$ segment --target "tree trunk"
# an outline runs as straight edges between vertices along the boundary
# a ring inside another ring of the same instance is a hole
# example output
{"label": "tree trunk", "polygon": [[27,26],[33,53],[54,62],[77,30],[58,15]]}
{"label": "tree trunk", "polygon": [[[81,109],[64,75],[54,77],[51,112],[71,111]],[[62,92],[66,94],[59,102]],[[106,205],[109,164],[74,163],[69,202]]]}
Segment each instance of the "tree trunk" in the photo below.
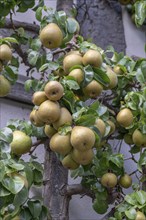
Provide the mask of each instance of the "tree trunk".
{"label": "tree trunk", "polygon": [[69,202],[70,198],[66,193],[68,178],[68,171],[61,164],[55,153],[51,151],[48,147],[48,144],[46,144],[46,150],[44,168],[44,191],[43,189],[44,205],[49,208],[48,209],[50,213],[52,220],[69,220]]}
{"label": "tree trunk", "polygon": [[73,0],[57,0],[57,6],[56,7],[57,11],[63,10],[64,11],[65,11],[68,16],[71,16],[71,10],[73,6]]}

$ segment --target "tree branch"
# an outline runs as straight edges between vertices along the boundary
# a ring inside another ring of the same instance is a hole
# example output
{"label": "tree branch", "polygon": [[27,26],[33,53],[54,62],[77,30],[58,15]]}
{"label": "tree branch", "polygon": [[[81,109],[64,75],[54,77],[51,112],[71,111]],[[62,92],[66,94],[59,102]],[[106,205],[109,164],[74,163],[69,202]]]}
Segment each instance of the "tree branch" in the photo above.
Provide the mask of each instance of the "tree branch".
{"label": "tree branch", "polygon": [[93,200],[95,197],[95,195],[90,189],[86,188],[80,184],[71,184],[73,185],[68,185],[66,190],[66,194],[69,196],[80,194],[82,195],[86,195],[92,198]]}
{"label": "tree branch", "polygon": [[110,210],[111,211],[107,213],[101,220],[108,220],[110,218],[108,217],[113,217],[115,210],[115,208],[113,208]]}
{"label": "tree branch", "polygon": [[56,7],[57,11],[59,11],[61,10],[65,11],[68,16],[71,16],[71,10],[73,6],[73,0],[57,0],[57,4]]}
{"label": "tree branch", "polygon": [[40,29],[39,25],[34,24],[36,23],[33,24],[25,22],[21,22],[19,21],[13,20],[13,24],[10,19],[7,18],[5,22],[4,28],[9,29],[13,29],[15,26],[15,29],[19,29],[17,28],[23,27],[25,30],[33,32],[38,34]]}

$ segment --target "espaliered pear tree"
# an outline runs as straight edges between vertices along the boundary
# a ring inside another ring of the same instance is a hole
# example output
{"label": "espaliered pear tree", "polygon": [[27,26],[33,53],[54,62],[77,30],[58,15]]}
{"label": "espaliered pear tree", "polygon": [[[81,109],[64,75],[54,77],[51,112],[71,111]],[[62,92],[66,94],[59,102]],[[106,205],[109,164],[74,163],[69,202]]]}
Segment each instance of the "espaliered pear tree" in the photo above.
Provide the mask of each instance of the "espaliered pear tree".
{"label": "espaliered pear tree", "polygon": [[[24,84],[26,92],[33,91],[32,100],[33,105],[29,121],[19,120],[10,120],[5,127],[0,130],[0,220],[21,219],[34,220],[55,219],[52,213],[52,207],[48,207],[39,199],[31,198],[29,193],[32,186],[43,186],[49,180],[43,179],[44,167],[37,160],[34,153],[37,146],[44,143],[47,153],[56,155],[59,168],[70,170],[73,178],[81,177],[80,188],[75,188],[72,194],[66,189],[63,196],[78,193],[86,194],[92,198],[94,210],[99,214],[106,214],[110,204],[114,206],[108,220],[120,220],[124,219],[146,220],[146,193],[145,189],[146,183],[145,177],[146,171],[146,59],[142,58],[135,60],[121,53],[117,53],[111,46],[104,50],[97,45],[86,40],[79,34],[79,24],[74,18],[68,17],[64,11],[54,11],[42,5],[35,5],[35,1],[23,1],[19,4],[16,0],[11,3],[8,1],[0,3],[0,7],[5,6],[1,16],[1,24],[6,25],[5,16],[10,13],[13,31],[12,36],[0,38],[0,97],[5,97],[10,93],[11,85],[15,86],[19,69],[19,60],[15,53],[22,56],[22,62],[29,67],[27,71],[27,79]],[[17,28],[21,24],[13,22],[13,11],[17,10],[21,12],[27,11],[29,7],[36,11],[36,18],[41,24],[35,28],[35,36],[31,39],[24,30],[31,28],[27,26]],[[129,173],[125,164],[126,160],[135,164],[136,169]],[[123,148],[128,148],[130,156],[123,155]],[[25,161],[22,156],[27,153],[30,160]],[[131,188],[131,193],[125,194],[126,188]],[[36,142],[32,142],[32,138],[36,138]],[[68,220],[68,214],[63,218]],[[21,49],[24,44],[26,49]],[[138,158],[134,157],[138,152]],[[136,175],[137,181],[133,180]],[[37,71],[37,78],[34,76]]]}

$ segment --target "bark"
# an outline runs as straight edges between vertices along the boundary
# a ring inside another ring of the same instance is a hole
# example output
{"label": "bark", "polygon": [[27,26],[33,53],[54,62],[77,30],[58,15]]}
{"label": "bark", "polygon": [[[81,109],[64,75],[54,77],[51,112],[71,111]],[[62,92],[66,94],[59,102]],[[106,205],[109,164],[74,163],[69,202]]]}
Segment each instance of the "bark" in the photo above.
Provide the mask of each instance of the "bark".
{"label": "bark", "polygon": [[146,166],[143,166],[142,169],[142,174],[144,181],[142,183],[142,190],[146,191]]}
{"label": "bark", "polygon": [[49,210],[52,220],[69,220],[69,205],[70,197],[66,193],[68,178],[68,171],[61,164],[55,153],[51,151],[48,146],[49,142],[46,146],[46,151],[44,169],[44,192],[43,190],[44,203]]}
{"label": "bark", "polygon": [[65,11],[68,16],[72,15],[71,14],[71,10],[73,6],[73,0],[57,0],[57,4],[56,7],[57,11],[61,11],[61,10]]}

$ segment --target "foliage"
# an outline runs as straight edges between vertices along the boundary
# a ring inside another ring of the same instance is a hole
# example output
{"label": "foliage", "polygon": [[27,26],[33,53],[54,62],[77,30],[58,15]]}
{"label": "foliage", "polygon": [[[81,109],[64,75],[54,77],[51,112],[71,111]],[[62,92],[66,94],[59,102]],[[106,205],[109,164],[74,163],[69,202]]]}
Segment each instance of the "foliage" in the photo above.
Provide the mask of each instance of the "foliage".
{"label": "foliage", "polygon": [[[94,157],[91,163],[85,165],[81,165],[71,173],[72,178],[81,177],[81,184],[93,193],[93,208],[97,213],[102,214],[106,213],[110,203],[116,205],[116,210],[114,216],[109,220],[122,219],[135,219],[137,210],[142,211],[146,216],[146,197],[145,192],[141,190],[141,185],[146,183],[143,173],[143,169],[146,165],[146,103],[146,59],[142,58],[135,60],[121,53],[117,53],[111,45],[105,51],[96,45],[83,39],[78,33],[78,27],[77,23],[69,19],[64,11],[55,12],[51,9],[43,5],[43,1],[39,1],[39,5],[35,5],[35,1],[24,1],[15,1],[1,1],[0,8],[4,8],[1,18],[1,23],[5,24],[5,16],[11,12],[11,17],[14,12],[24,12],[31,8],[36,11],[36,18],[40,23],[41,30],[49,23],[54,23],[58,25],[63,34],[63,41],[61,47],[53,50],[44,49],[39,37],[30,38],[23,28],[15,29],[11,37],[4,38],[0,39],[0,45],[5,43],[16,49],[16,53],[24,45],[28,47],[27,52],[21,51],[27,59],[23,59],[24,64],[28,66],[27,74],[28,78],[24,86],[26,91],[44,91],[45,85],[52,80],[56,80],[60,82],[63,87],[64,91],[63,97],[58,101],[59,105],[68,109],[72,116],[73,121],[71,125],[65,124],[59,128],[59,134],[70,134],[73,126],[83,126],[88,127],[95,133],[95,143],[93,147]],[[30,198],[29,193],[32,186],[42,186],[43,182],[43,167],[38,161],[33,153],[37,146],[48,139],[44,132],[44,126],[36,127],[31,120],[27,122],[23,120],[12,120],[8,122],[6,127],[0,130],[0,219],[9,220],[18,215],[23,219],[44,219],[49,213],[40,198]],[[136,142],[128,143],[129,147],[129,151],[131,155],[128,160],[134,162],[137,166],[137,170],[128,175],[134,175],[139,176],[139,182],[132,185],[133,192],[125,196],[123,187],[118,183],[113,189],[106,187],[101,184],[101,177],[108,172],[114,173],[118,179],[126,173],[125,161],[127,157],[121,152],[125,145],[124,137],[128,134],[132,138],[133,134],[135,130],[139,130],[144,140],[141,145]],[[85,65],[73,65],[69,70],[81,69],[84,75],[84,80],[79,84],[74,77],[62,73],[64,70],[63,61],[65,56],[72,50],[78,51],[83,56],[90,49],[100,52],[103,61],[101,66]],[[24,162],[23,157],[12,154],[10,146],[13,139],[13,131],[20,130],[36,140],[29,154],[30,159]],[[19,62],[19,57],[14,55],[10,62],[2,62],[3,70],[0,72],[14,85],[18,76]],[[93,79],[103,87],[103,92],[95,99],[85,96],[84,89]],[[117,123],[116,117],[119,111],[125,108],[131,109],[133,120],[129,127],[124,127]],[[142,25],[144,18],[143,7],[138,6],[146,1],[138,1],[134,4],[138,15],[137,24]],[[107,73],[109,68],[115,74],[118,82],[114,88],[110,89],[109,87],[111,80]],[[101,119],[105,125],[105,132],[102,136],[100,129],[95,125],[96,119]],[[117,130],[112,129],[110,122],[112,121]],[[136,152],[140,154],[138,160],[135,159]],[[33,109],[38,110],[39,108],[36,104]],[[35,76],[37,71],[39,76],[36,80]],[[117,66],[120,71],[116,73]],[[114,144],[115,139],[119,144]],[[58,155],[61,161],[62,156]]]}

